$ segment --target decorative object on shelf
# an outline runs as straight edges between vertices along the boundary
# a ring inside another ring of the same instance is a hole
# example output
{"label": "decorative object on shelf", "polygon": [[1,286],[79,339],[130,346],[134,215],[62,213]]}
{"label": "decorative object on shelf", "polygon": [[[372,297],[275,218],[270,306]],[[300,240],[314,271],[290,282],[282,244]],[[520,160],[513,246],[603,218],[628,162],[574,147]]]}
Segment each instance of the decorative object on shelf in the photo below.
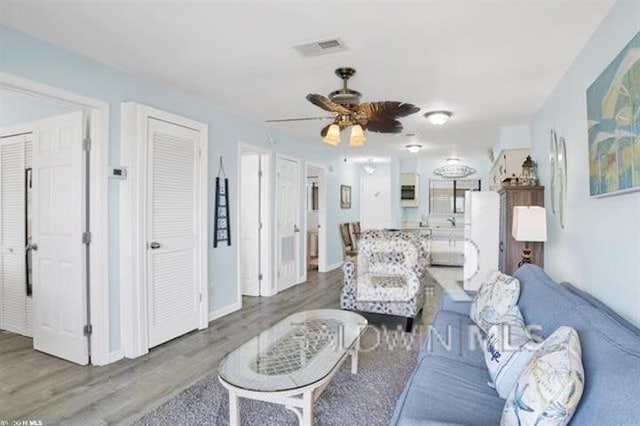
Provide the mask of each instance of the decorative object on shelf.
{"label": "decorative object on shelf", "polygon": [[405,146],[410,153],[415,154],[419,152],[422,148],[422,146],[421,144],[413,143]]}
{"label": "decorative object on shelf", "polygon": [[514,206],[513,211],[512,234],[513,238],[517,241],[524,242],[525,246],[523,250],[522,258],[518,266],[519,267],[526,263],[531,263],[531,250],[528,243],[535,242],[544,242],[547,240],[546,219],[546,212],[544,207],[534,206]]}
{"label": "decorative object on shelf", "polygon": [[531,186],[536,186],[537,184],[536,163],[532,160],[530,155],[528,155],[522,165],[522,171],[520,176],[518,180],[518,185]]}
{"label": "decorative object on shelf", "polygon": [[566,222],[566,213],[567,191],[567,157],[566,142],[564,137],[560,137],[558,144],[557,160],[558,162],[557,167],[558,191],[557,195],[558,199],[558,211],[561,227],[564,230]]}
{"label": "decorative object on shelf", "polygon": [[556,215],[556,195],[557,191],[556,187],[558,179],[558,144],[557,135],[553,128],[550,132],[549,162],[550,170],[550,190],[551,208],[552,214]]}
{"label": "decorative object on shelf", "polygon": [[640,32],[633,38],[600,75],[587,90],[587,108],[589,143],[589,176],[591,196],[600,196],[640,190],[640,106],[640,87],[638,83],[640,78]]}
{"label": "decorative object on shelf", "polygon": [[340,132],[348,127],[351,127],[349,146],[354,147],[362,147],[366,141],[365,130],[381,133],[402,133],[402,124],[398,119],[418,112],[420,109],[414,105],[407,103],[395,101],[388,101],[360,103],[361,93],[348,87],[347,82],[356,72],[354,68],[342,67],[335,70],[335,74],[343,81],[343,87],[330,93],[327,97],[317,94],[307,94],[306,99],[318,107],[335,115],[328,117],[312,117],[266,120],[266,122],[280,122],[333,119],[331,124],[325,126],[321,131],[321,135],[326,143],[335,146],[340,143]]}
{"label": "decorative object on shelf", "polygon": [[350,209],[351,207],[351,186],[345,185],[341,185],[340,192],[340,203],[341,209]]}
{"label": "decorative object on shelf", "polygon": [[465,165],[459,163],[460,160],[457,158],[449,158],[446,160],[447,164],[438,168],[434,170],[434,174],[447,178],[455,179],[459,178],[463,178],[473,174],[477,171],[472,168]]}
{"label": "decorative object on shelf", "polygon": [[214,237],[213,248],[217,247],[219,243],[226,242],[229,247],[231,244],[229,206],[228,180],[224,168],[222,156],[220,155],[218,176],[216,178],[215,200],[214,223]]}
{"label": "decorative object on shelf", "polygon": [[453,114],[451,111],[441,110],[435,111],[430,111],[424,114],[424,117],[432,124],[438,126],[446,124],[449,120]]}

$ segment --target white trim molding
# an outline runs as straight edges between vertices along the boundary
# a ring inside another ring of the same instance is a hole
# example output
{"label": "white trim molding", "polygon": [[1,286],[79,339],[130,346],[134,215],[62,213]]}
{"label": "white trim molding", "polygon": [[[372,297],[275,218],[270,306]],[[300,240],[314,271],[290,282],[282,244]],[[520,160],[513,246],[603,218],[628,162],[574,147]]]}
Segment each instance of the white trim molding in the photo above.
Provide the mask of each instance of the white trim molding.
{"label": "white trim molding", "polygon": [[208,314],[208,318],[209,322],[213,321],[224,316],[228,315],[241,309],[243,304],[239,301],[228,306],[214,310]]}
{"label": "white trim molding", "polygon": [[16,92],[62,103],[90,112],[91,148],[89,155],[90,167],[89,190],[90,194],[89,209],[89,227],[92,237],[89,253],[89,285],[90,293],[88,302],[91,316],[92,333],[90,337],[91,355],[91,363],[95,365],[105,365],[111,362],[110,357],[110,309],[109,288],[109,264],[108,181],[109,107],[108,103],[69,91],[46,85],[6,73],[0,73],[0,87]]}
{"label": "white trim molding", "polygon": [[329,272],[336,269],[340,268],[344,263],[344,261],[340,261],[330,265],[328,265],[326,270],[320,272]]}
{"label": "white trim molding", "polygon": [[198,273],[199,290],[201,295],[199,329],[208,328],[208,203],[208,125],[160,110],[133,102],[124,102],[122,106],[122,134],[121,138],[122,162],[128,169],[127,177],[121,189],[120,210],[120,257],[121,279],[120,301],[121,305],[121,329],[122,347],[125,357],[130,358],[141,356],[148,352],[149,344],[147,315],[146,262],[146,241],[147,219],[146,203],[147,183],[147,123],[150,118],[154,118],[196,130],[200,133],[201,162],[198,215],[200,229],[198,243],[200,269]]}

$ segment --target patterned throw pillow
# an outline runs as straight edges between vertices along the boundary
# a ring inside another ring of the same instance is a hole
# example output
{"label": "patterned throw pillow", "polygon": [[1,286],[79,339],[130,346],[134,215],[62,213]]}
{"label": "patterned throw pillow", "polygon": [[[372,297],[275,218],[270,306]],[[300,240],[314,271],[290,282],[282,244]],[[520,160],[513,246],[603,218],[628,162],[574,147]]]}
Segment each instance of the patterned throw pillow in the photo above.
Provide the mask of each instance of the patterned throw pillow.
{"label": "patterned throw pillow", "polygon": [[564,326],[559,328],[543,342],[523,372],[510,393],[504,408],[501,420],[501,426],[522,425],[528,425],[555,426],[568,424],[576,409],[583,393],[584,381],[584,374],[581,356],[581,344],[577,333],[573,328]]}
{"label": "patterned throw pillow", "polygon": [[539,345],[535,343],[527,330],[519,309],[516,305],[502,317],[499,324],[491,326],[487,334],[485,349],[485,362],[492,380],[490,385],[494,387],[501,398],[506,399],[521,373],[534,354]]}
{"label": "patterned throw pillow", "polygon": [[487,279],[480,287],[470,307],[470,317],[486,334],[491,326],[499,322],[501,317],[517,304],[520,291],[520,282],[515,278],[497,271],[490,273]]}

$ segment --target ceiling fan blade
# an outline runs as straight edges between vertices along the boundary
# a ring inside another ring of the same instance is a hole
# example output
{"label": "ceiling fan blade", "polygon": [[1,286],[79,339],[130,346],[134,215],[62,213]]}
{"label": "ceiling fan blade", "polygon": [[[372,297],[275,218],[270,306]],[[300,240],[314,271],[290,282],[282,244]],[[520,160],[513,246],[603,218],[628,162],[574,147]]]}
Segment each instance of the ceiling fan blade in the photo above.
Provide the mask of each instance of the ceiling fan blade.
{"label": "ceiling fan blade", "polygon": [[285,122],[302,121],[317,120],[321,120],[334,119],[334,117],[305,117],[303,118],[297,118],[279,119],[275,119],[265,120],[265,122],[270,123]]}
{"label": "ceiling fan blade", "polygon": [[416,113],[421,109],[412,104],[394,101],[382,101],[380,102],[369,102],[358,105],[356,112],[359,117],[364,117],[368,121],[380,121],[391,120],[396,118],[403,117]]}
{"label": "ceiling fan blade", "polygon": [[401,133],[403,129],[402,123],[398,120],[394,119],[385,119],[387,120],[375,121],[368,121],[365,125],[361,124],[362,127],[367,130],[372,132],[383,133]]}
{"label": "ceiling fan blade", "polygon": [[308,94],[306,97],[307,100],[313,104],[327,111],[333,112],[339,114],[349,114],[352,112],[347,108],[345,107],[333,102],[329,99],[321,95],[317,94]]}

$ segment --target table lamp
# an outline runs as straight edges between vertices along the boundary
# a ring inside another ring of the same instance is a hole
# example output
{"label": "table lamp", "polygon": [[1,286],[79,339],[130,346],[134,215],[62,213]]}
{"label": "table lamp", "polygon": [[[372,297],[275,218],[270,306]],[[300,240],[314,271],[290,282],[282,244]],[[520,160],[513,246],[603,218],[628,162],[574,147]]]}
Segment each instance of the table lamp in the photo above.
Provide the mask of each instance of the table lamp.
{"label": "table lamp", "polygon": [[517,241],[525,242],[522,258],[517,267],[519,267],[526,263],[531,263],[531,250],[529,246],[529,242],[543,242],[547,240],[546,217],[546,213],[545,208],[537,206],[514,206],[513,212],[512,233],[513,238]]}

